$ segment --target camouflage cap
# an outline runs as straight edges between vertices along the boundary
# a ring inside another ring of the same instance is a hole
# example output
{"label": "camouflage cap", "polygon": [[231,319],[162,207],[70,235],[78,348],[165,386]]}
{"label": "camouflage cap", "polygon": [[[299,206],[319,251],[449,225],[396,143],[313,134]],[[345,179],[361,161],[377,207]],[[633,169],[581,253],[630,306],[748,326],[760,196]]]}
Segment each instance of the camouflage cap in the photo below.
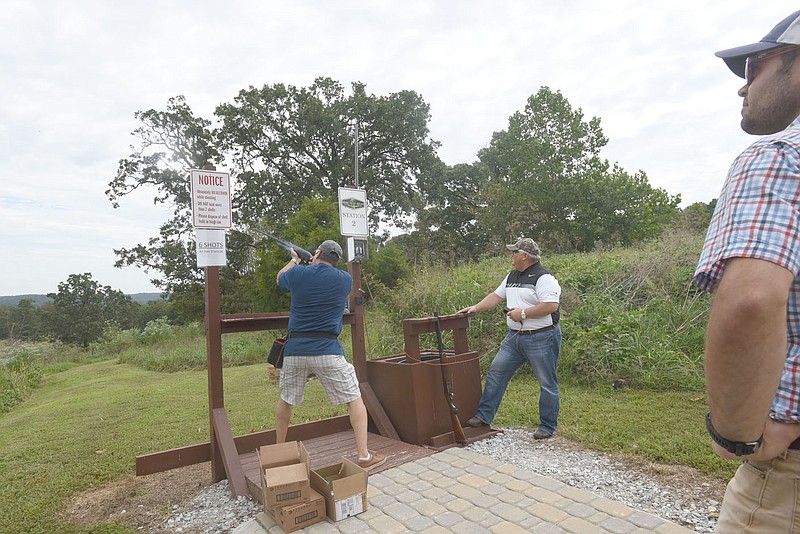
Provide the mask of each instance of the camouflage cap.
{"label": "camouflage cap", "polygon": [[515,251],[519,250],[527,253],[532,259],[540,259],[541,251],[537,243],[533,239],[523,237],[513,244],[507,244],[506,247],[508,250]]}

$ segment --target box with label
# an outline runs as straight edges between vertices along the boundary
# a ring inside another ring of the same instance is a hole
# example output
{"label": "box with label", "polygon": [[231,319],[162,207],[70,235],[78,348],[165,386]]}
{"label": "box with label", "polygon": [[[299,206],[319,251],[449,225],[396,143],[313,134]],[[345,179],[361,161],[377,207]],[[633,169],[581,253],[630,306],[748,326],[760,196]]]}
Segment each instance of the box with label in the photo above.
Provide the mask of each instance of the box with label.
{"label": "box with label", "polygon": [[281,528],[284,532],[289,533],[299,529],[307,527],[324,520],[326,515],[326,508],[325,501],[322,495],[312,489],[310,492],[310,500],[307,502],[269,509],[266,510],[268,514]]}
{"label": "box with label", "polygon": [[367,471],[343,457],[341,463],[318,469],[312,470],[310,475],[312,488],[321,494],[325,499],[328,517],[335,522],[366,511],[367,507],[367,486],[368,476]]}
{"label": "box with label", "polygon": [[302,442],[293,441],[284,443],[259,447],[257,452],[260,465],[264,506],[266,511],[272,508],[307,502],[311,499],[309,478],[310,462],[307,451]]}

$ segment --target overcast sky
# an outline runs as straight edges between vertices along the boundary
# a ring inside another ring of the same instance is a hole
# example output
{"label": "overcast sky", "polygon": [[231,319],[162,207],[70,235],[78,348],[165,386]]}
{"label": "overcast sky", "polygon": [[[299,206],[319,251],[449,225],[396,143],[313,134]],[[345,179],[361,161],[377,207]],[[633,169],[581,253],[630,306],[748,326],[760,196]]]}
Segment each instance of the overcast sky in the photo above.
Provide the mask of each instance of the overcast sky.
{"label": "overcast sky", "polygon": [[0,295],[55,292],[70,274],[90,272],[95,281],[129,293],[154,291],[149,275],[133,267],[116,269],[114,249],[145,243],[167,217],[166,208],[153,206],[154,190],[124,197],[115,210],[104,194],[121,158],[129,155],[136,110],[164,109],[168,98],[183,94],[195,114],[212,120],[214,108],[247,87],[281,83],[307,87],[318,76],[329,76],[349,88],[352,81],[365,82],[369,94],[384,95],[406,89],[417,91],[431,107],[430,136],[442,143],[439,155],[449,165],[474,162],[477,154],[542,85],[559,91],[589,119],[598,116],[609,143],[601,155],[630,172],[646,171],[650,184],[682,197],[682,206],[717,197],[729,164],[753,139],[739,129],[741,100],[735,93],[742,83],[713,55],[714,51],[757,41],[798,6],[789,2],[690,0],[647,2],[639,0],[489,1],[353,0],[263,0],[89,1],[3,0],[0,20],[0,217],[3,258],[0,262]]}

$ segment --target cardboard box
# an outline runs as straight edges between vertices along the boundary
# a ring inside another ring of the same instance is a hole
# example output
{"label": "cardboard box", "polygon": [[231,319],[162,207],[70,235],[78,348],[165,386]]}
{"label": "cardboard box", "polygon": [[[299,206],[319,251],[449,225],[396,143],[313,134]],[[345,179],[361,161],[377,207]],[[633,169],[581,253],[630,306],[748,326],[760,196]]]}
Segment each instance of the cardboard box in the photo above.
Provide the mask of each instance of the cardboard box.
{"label": "cardboard box", "polygon": [[262,484],[264,506],[266,511],[278,507],[308,502],[311,496],[311,490],[309,480],[310,461],[305,446],[300,442],[293,441],[279,444],[263,446],[258,450]]}
{"label": "cardboard box", "polygon": [[308,502],[269,509],[267,511],[268,515],[279,525],[284,532],[289,533],[299,529],[307,527],[324,520],[326,516],[326,508],[325,501],[322,495],[312,489],[310,492],[310,499]]}
{"label": "cardboard box", "polygon": [[327,515],[332,521],[338,521],[366,511],[367,507],[367,486],[368,476],[367,471],[343,457],[341,463],[319,469],[312,470],[310,475],[312,488],[321,494],[325,498]]}

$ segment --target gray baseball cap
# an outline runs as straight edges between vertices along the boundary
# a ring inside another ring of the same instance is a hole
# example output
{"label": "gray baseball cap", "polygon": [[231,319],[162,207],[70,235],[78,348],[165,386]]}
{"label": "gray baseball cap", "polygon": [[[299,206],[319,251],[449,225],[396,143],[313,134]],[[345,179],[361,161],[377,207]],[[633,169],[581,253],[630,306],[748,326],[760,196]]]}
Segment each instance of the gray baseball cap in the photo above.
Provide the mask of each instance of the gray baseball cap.
{"label": "gray baseball cap", "polygon": [[336,259],[332,263],[338,262],[343,256],[343,251],[341,246],[336,242],[332,240],[326,240],[317,248],[320,252],[323,260],[327,261],[334,258]]}

